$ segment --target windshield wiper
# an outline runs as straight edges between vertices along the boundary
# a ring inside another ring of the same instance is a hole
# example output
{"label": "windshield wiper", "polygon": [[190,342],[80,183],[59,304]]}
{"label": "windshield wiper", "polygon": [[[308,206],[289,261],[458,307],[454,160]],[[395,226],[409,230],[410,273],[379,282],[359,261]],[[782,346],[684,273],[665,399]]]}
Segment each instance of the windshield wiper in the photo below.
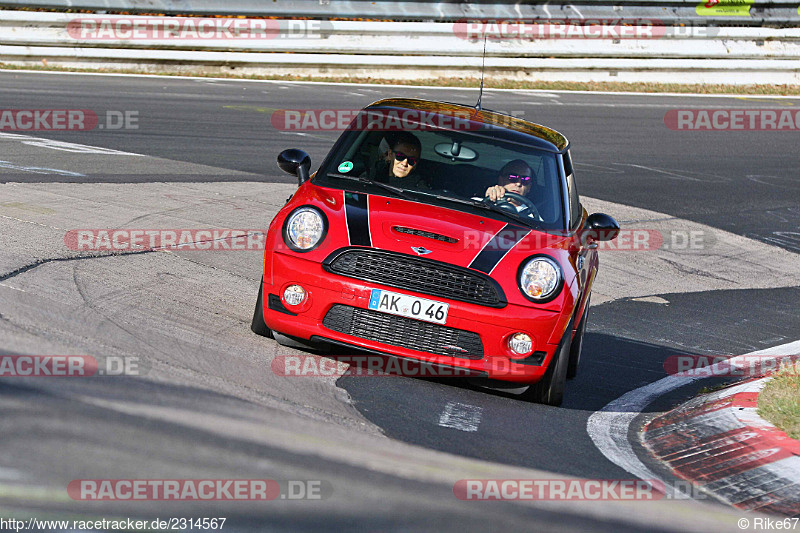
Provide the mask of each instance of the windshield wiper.
{"label": "windshield wiper", "polygon": [[471,206],[490,211],[498,214],[513,222],[520,223],[530,226],[536,222],[534,219],[526,220],[506,210],[497,207],[494,203],[472,199],[465,199],[412,189],[404,189],[383,183],[370,180],[364,177],[347,175],[336,173],[328,173],[327,177],[339,178],[366,184],[374,185],[384,190],[389,191],[404,199],[412,201],[417,201],[411,195],[421,195],[437,199]]}
{"label": "windshield wiper", "polygon": [[386,191],[388,191],[404,199],[411,201],[415,201],[414,198],[407,194],[408,190],[383,183],[371,180],[367,178],[359,176],[353,176],[336,173],[328,173],[326,177],[329,177],[350,180],[351,181],[355,181],[366,184],[373,185]]}
{"label": "windshield wiper", "polygon": [[486,209],[498,214],[504,215],[505,217],[518,223],[522,223],[528,226],[537,225],[535,219],[530,217],[522,217],[499,207],[494,203],[490,201],[473,200],[472,205]]}
{"label": "windshield wiper", "polygon": [[499,207],[495,204],[487,201],[477,200],[472,198],[466,199],[415,190],[411,190],[407,192],[424,195],[441,200],[449,201],[488,210],[501,215],[510,220],[530,226],[532,222],[537,222],[533,219],[527,220]]}

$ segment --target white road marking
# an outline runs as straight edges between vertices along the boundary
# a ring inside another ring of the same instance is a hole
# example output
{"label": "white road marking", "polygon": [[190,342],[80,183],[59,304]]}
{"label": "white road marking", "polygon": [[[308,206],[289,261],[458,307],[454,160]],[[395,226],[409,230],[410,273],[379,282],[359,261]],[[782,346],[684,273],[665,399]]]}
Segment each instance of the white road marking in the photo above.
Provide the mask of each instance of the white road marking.
{"label": "white road marking", "polygon": [[0,141],[5,140],[15,140],[27,145],[63,151],[78,153],[94,154],[113,155],[144,156],[144,155],[105,148],[53,140],[18,134],[0,133]]}
{"label": "white road marking", "polygon": [[[700,182],[709,181],[705,179],[692,177],[685,174],[680,174],[676,172],[642,165],[634,164],[629,164],[626,166],[648,170],[658,173],[665,176],[689,181],[698,181]],[[723,181],[730,181],[729,179]]]}
{"label": "white road marking", "polygon": [[480,423],[483,409],[479,407],[461,403],[453,402],[448,402],[440,416],[438,426],[452,428],[467,432],[477,432]]}
{"label": "white road marking", "polygon": [[661,304],[664,305],[668,305],[669,301],[661,297],[657,296],[648,296],[644,297],[640,297],[632,298],[632,301]]}
{"label": "white road marking", "polygon": [[75,153],[113,155],[140,156],[144,154],[138,154],[99,147],[46,139],[37,139],[33,138],[28,141],[22,141],[22,143],[27,145]]}
{"label": "white road marking", "polygon": [[795,250],[800,251],[800,232],[794,232],[774,231],[772,233],[773,237],[765,237],[764,240],[775,244],[779,246],[783,246]]}
{"label": "white road marking", "polygon": [[[531,93],[527,90],[520,89],[515,95],[516,96],[536,97],[543,98],[549,98],[556,99],[560,98],[560,95],[555,93],[549,92],[539,92]],[[538,102],[533,105],[546,105],[550,102]],[[525,102],[526,106],[529,102]]]}
{"label": "white road marking", "polygon": [[[7,72],[21,74],[48,75],[114,77],[151,78],[159,79],[163,81],[172,80],[178,81],[191,80],[199,80],[208,81],[215,80],[239,83],[282,84],[351,87],[355,87],[364,92],[369,87],[379,88],[378,92],[383,93],[387,89],[395,88],[400,89],[414,89],[454,91],[475,91],[476,87],[460,87],[392,84],[344,82],[300,81],[269,80],[199,77],[195,76],[166,76],[153,74],[79,72],[36,71],[13,69],[1,69],[0,74]],[[626,96],[664,96],[702,98],[751,99],[760,98],[745,94],[720,94],[678,93],[664,92],[660,93],[646,92],[608,91],[535,89],[513,89],[491,88],[484,91],[498,93],[523,91],[532,93],[539,92],[552,92],[562,94],[615,95]],[[800,97],[793,95],[769,95],[768,99],[777,100],[798,100]],[[548,14],[548,18],[553,18],[545,4],[544,9]],[[280,88],[289,89],[285,86]]]}
{"label": "white road marking", "polygon": [[332,140],[328,137],[303,132],[289,131],[279,131],[278,133],[282,134],[291,135],[297,135],[302,137],[306,137],[320,139],[327,141]]}
{"label": "white road marking", "polygon": [[56,174],[66,176],[81,177],[85,177],[85,175],[80,173],[64,170],[41,167],[31,167],[16,165],[7,161],[0,161],[0,168],[15,170],[40,174]]}
{"label": "white road marking", "polygon": [[[618,398],[590,416],[587,425],[587,432],[597,448],[612,462],[632,474],[644,480],[661,479],[639,460],[628,438],[631,423],[643,410],[659,396],[703,378],[699,375],[675,374],[631,391]],[[707,368],[711,376],[722,365],[733,365],[751,355],[771,355],[780,356],[800,354],[800,340],[735,357]],[[668,496],[676,496],[676,490],[665,482],[665,489]]]}
{"label": "white road marking", "polygon": [[[25,290],[15,287],[8,285],[4,283],[0,283],[0,287],[3,287],[7,288],[21,292],[26,292]],[[0,468],[0,479],[4,478],[3,477],[2,468]]]}
{"label": "white road marking", "polygon": [[0,467],[0,479],[7,480],[19,480],[25,478],[25,476],[22,471],[17,470],[12,468]]}

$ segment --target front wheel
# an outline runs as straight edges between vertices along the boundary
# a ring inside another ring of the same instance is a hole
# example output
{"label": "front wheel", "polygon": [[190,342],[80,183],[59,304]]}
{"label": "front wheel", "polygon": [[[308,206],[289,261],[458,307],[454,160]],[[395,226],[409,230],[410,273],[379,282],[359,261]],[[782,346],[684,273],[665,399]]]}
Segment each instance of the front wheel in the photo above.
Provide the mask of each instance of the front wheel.
{"label": "front wheel", "polygon": [[259,284],[259,290],[257,300],[251,325],[251,330],[257,334],[269,338],[274,338],[271,330],[265,323],[263,313],[263,277]]}
{"label": "front wheel", "polygon": [[566,379],[572,379],[577,375],[578,367],[580,361],[584,334],[585,332],[589,308],[589,300],[587,300],[584,312],[582,316],[581,321],[573,339],[570,350]]}
{"label": "front wheel", "polygon": [[523,400],[554,406],[560,406],[563,400],[570,351],[572,332],[572,320],[568,326],[552,360],[541,380],[530,386],[522,395]]}

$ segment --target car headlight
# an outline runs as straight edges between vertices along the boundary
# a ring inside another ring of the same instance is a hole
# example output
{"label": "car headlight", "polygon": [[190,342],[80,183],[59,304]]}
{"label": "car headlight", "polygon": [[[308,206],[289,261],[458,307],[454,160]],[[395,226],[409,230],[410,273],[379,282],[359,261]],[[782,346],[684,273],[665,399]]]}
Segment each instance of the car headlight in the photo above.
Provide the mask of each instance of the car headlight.
{"label": "car headlight", "polygon": [[520,289],[523,295],[530,300],[537,302],[545,302],[554,298],[560,290],[563,284],[563,277],[561,268],[555,260],[547,256],[536,256],[523,263],[520,269],[518,279]]}
{"label": "car headlight", "polygon": [[317,209],[310,207],[300,207],[294,211],[288,216],[284,225],[284,240],[290,249],[301,252],[309,251],[316,247],[324,238],[327,230],[327,221],[322,213]]}

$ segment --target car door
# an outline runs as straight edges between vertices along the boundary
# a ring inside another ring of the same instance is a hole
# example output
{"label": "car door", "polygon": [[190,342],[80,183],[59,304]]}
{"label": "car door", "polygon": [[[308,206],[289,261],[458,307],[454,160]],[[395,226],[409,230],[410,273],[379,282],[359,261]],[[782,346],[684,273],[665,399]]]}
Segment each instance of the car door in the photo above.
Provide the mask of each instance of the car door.
{"label": "car door", "polygon": [[[579,296],[575,311],[575,316],[580,317],[587,302],[598,267],[597,242],[589,243],[583,236],[583,230],[588,214],[581,204],[577,189],[574,169],[569,151],[566,151],[562,156],[565,177],[570,233],[574,236],[570,250],[571,259],[576,268],[577,277],[579,285]],[[574,324],[576,329],[579,325],[577,319]]]}

